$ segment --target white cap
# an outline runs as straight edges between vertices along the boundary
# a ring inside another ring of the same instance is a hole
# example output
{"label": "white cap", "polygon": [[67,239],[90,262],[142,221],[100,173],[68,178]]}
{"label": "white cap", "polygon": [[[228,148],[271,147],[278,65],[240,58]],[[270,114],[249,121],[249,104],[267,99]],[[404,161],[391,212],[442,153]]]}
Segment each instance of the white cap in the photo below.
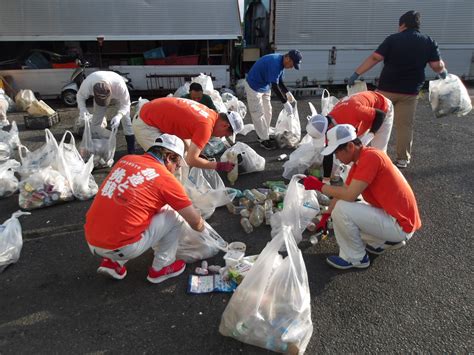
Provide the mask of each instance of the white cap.
{"label": "white cap", "polygon": [[328,126],[328,119],[324,116],[320,114],[316,114],[309,118],[306,128],[307,133],[312,137],[318,142],[320,146],[325,146],[325,136]]}
{"label": "white cap", "polygon": [[151,147],[155,147],[156,146],[165,148],[177,154],[184,160],[184,144],[182,140],[176,136],[174,135],[166,134],[162,134],[162,135],[156,138],[155,143],[151,145]]}
{"label": "white cap", "polygon": [[339,124],[330,129],[327,133],[328,144],[325,149],[320,153],[325,156],[331,154],[342,144],[352,141],[357,138],[356,129],[352,125],[348,124]]}
{"label": "white cap", "polygon": [[238,133],[242,131],[244,124],[243,125],[243,120],[241,116],[238,112],[234,111],[228,111],[227,114],[228,119],[232,127],[234,136]]}

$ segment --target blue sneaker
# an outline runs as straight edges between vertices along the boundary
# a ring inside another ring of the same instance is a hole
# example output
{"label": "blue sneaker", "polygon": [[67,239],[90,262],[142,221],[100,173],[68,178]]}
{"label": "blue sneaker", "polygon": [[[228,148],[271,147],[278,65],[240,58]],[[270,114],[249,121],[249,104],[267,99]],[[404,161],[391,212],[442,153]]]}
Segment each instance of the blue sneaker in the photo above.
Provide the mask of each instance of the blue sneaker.
{"label": "blue sneaker", "polygon": [[382,247],[375,248],[368,244],[366,246],[366,251],[371,254],[378,255],[380,255],[389,250],[396,250],[401,248],[405,246],[407,242],[403,241],[398,243],[392,242],[385,242],[385,245]]}
{"label": "blue sneaker", "polygon": [[365,255],[360,262],[355,263],[351,263],[336,255],[330,256],[326,259],[326,262],[331,266],[338,269],[342,269],[359,268],[366,268],[370,266],[370,260],[368,254],[365,254]]}

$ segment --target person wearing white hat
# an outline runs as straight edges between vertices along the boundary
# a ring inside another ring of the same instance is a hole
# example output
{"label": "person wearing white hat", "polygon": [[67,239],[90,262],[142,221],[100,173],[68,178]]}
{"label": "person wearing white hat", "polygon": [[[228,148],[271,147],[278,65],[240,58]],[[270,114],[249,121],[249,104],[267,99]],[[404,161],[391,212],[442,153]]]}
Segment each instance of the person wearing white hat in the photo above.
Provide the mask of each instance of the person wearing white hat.
{"label": "person wearing white hat", "polygon": [[229,162],[213,162],[200,157],[201,153],[211,136],[218,137],[234,136],[243,129],[243,120],[239,113],[232,111],[218,113],[199,103],[188,99],[172,97],[154,99],[141,107],[138,117],[133,120],[133,127],[137,141],[146,151],[158,136],[164,133],[172,134],[182,139],[191,141],[185,158],[188,165],[204,169],[210,169],[227,172],[231,171],[234,165]]}
{"label": "person wearing white hat", "polygon": [[[392,102],[379,93],[374,91],[363,91],[350,96],[346,97],[337,103],[327,116],[317,114],[309,119],[306,129],[309,135],[318,140],[324,140],[325,134],[327,130],[337,124],[352,124],[356,129],[357,135],[365,146],[369,144],[375,148],[386,152],[393,124],[393,107]],[[333,162],[332,155],[328,155],[323,161],[324,171],[324,177],[330,177]]]}
{"label": "person wearing white hat", "polygon": [[118,280],[122,279],[128,274],[124,264],[129,260],[137,257],[152,247],[154,251],[154,258],[147,277],[150,282],[157,283],[178,275],[184,271],[186,262],[176,259],[177,244],[185,223],[198,233],[208,233],[201,215],[193,206],[183,187],[173,174],[178,169],[184,158],[184,143],[178,137],[163,133],[143,155],[126,155],[117,162],[102,184],[87,214],[84,229],[87,242],[92,253],[103,258],[97,272]]}
{"label": "person wearing white hat", "polygon": [[[353,163],[346,182],[344,186],[330,186],[311,176],[304,178],[303,183],[306,190],[317,190],[326,195],[333,197],[329,208],[317,228],[324,229],[330,215],[332,218],[336,240],[339,246],[339,255],[328,256],[326,262],[337,269],[366,268],[371,264],[367,253],[378,254],[403,247],[406,243],[421,226],[421,222],[415,197],[411,187],[397,168],[391,161],[387,154],[374,148],[363,146],[353,126],[348,124],[340,124],[330,129],[327,133],[328,144],[322,152],[323,155],[335,154],[337,159],[346,164]],[[357,197],[361,194],[365,202],[356,202]]]}

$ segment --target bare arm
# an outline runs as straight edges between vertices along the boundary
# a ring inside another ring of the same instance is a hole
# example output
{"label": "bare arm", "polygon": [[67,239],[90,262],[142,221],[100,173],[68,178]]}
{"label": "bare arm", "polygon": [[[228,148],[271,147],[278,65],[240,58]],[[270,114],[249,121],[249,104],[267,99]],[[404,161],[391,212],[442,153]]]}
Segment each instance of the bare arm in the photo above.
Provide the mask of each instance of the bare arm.
{"label": "bare arm", "polygon": [[350,184],[351,185],[337,186],[324,185],[321,191],[325,194],[333,197],[336,199],[338,199],[351,202],[355,201],[358,196],[363,192],[368,185],[366,182],[359,180],[352,180]]}
{"label": "bare arm", "polygon": [[189,206],[178,211],[177,211],[184,219],[190,226],[193,229],[201,233],[204,229],[204,221],[197,210],[191,205]]}
{"label": "bare arm", "polygon": [[186,163],[190,166],[192,166],[204,169],[210,169],[215,170],[217,165],[217,163],[216,162],[212,162],[205,159],[199,157],[200,153],[201,153],[201,149],[198,147],[192,142],[191,141],[186,157]]}
{"label": "bare arm", "polygon": [[438,60],[440,61],[430,62],[429,63],[429,64],[432,70],[436,73],[440,73],[445,70],[445,64],[443,60]]}
{"label": "bare arm", "polygon": [[361,75],[369,70],[385,58],[381,55],[375,52],[373,52],[370,56],[365,59],[364,62],[354,71],[358,74]]}

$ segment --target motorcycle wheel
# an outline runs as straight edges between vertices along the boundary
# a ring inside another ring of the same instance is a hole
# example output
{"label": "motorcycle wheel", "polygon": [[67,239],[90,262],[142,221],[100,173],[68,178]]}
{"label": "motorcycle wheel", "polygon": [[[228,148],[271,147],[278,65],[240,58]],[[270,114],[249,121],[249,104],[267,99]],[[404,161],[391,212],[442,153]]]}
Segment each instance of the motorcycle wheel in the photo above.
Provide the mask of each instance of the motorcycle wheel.
{"label": "motorcycle wheel", "polygon": [[76,96],[77,92],[73,90],[65,90],[62,94],[61,96],[64,103],[68,106],[73,107],[77,105],[77,101]]}

